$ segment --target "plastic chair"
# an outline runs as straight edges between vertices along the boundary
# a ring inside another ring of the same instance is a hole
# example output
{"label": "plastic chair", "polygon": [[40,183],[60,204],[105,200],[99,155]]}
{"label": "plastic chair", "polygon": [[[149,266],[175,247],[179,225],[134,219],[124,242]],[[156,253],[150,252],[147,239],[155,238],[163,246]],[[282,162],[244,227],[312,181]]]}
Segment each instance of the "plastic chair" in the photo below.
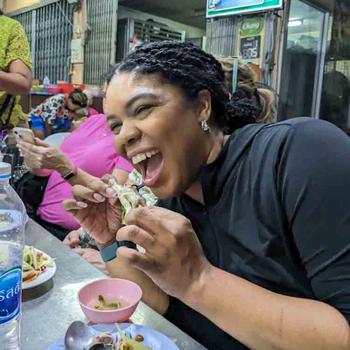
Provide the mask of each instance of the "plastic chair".
{"label": "plastic chair", "polygon": [[65,138],[69,135],[70,135],[70,132],[59,132],[61,133],[57,133],[50,135],[44,139],[45,142],[49,144],[58,148],[60,148],[59,147]]}

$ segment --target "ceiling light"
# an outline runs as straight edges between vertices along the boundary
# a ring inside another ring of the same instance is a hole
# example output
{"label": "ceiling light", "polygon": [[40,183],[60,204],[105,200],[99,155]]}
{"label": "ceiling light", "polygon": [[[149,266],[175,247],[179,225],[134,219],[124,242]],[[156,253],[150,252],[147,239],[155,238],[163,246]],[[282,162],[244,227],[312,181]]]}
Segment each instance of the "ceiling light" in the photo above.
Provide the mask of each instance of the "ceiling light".
{"label": "ceiling light", "polygon": [[292,27],[301,26],[303,24],[302,20],[290,20],[288,23],[288,27]]}

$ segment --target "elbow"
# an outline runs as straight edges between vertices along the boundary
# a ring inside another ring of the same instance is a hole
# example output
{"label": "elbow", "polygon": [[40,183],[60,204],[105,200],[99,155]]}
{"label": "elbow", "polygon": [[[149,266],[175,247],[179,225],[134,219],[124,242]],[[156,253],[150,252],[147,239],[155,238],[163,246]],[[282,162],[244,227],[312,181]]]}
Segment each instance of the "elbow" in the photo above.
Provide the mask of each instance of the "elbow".
{"label": "elbow", "polygon": [[342,344],[342,349],[346,350],[350,350],[350,327],[348,323],[347,324],[347,331],[346,329],[345,334]]}
{"label": "elbow", "polygon": [[334,346],[330,348],[337,350],[350,350],[350,328],[349,324],[346,319],[342,317],[339,321],[339,322],[336,328],[335,326],[336,334],[334,334]]}
{"label": "elbow", "polygon": [[26,94],[30,92],[31,91],[32,83],[32,78],[24,78],[20,88],[19,89],[19,93],[22,94]]}
{"label": "elbow", "polygon": [[32,76],[30,72],[28,72],[28,74],[15,73],[16,75],[16,83],[14,84],[16,89],[16,95],[27,94],[31,91],[32,85]]}

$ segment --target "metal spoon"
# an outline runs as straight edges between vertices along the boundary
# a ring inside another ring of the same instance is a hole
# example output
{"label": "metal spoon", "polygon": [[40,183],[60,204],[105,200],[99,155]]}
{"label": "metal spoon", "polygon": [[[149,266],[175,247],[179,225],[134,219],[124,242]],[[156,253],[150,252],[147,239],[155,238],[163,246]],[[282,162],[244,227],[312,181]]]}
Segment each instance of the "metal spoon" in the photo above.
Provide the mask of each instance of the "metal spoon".
{"label": "metal spoon", "polygon": [[65,335],[64,341],[65,349],[68,350],[86,350],[90,349],[94,336],[93,334],[87,325],[80,321],[75,321],[69,326]]}

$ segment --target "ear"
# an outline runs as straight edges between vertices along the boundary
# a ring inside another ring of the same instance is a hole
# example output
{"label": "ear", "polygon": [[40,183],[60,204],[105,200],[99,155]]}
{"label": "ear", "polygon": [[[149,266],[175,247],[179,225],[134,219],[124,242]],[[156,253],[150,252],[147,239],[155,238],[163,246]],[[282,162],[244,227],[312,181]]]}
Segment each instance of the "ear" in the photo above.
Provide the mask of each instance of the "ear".
{"label": "ear", "polygon": [[212,112],[211,93],[207,90],[202,90],[198,93],[196,109],[197,109],[198,122],[207,121],[210,119]]}

